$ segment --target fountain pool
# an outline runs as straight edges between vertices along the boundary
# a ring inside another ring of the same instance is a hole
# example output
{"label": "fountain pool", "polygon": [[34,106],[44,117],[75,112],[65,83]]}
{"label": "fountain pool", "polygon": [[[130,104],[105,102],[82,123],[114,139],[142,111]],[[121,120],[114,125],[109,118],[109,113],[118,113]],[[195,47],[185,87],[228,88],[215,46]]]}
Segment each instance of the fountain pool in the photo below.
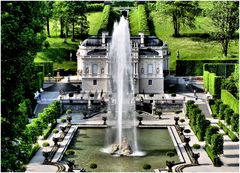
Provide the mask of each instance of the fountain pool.
{"label": "fountain pool", "polygon": [[[144,152],[145,152],[145,156],[141,157],[129,157],[125,156],[119,157],[115,157],[107,153],[102,152],[103,147],[105,144],[105,134],[107,129],[101,128],[82,128],[77,131],[68,148],[74,150],[75,154],[71,156],[64,156],[62,160],[75,160],[76,168],[77,169],[84,167],[87,171],[102,172],[138,172],[143,171],[143,165],[147,163],[151,165],[151,172],[154,169],[167,167],[165,166],[166,160],[172,161],[179,162],[179,158],[177,154],[171,138],[167,129],[168,128],[154,129],[137,129],[137,136],[139,149]],[[91,169],[90,166],[91,162],[97,164],[97,169]],[[173,157],[167,156],[167,152],[173,152],[176,154]]]}

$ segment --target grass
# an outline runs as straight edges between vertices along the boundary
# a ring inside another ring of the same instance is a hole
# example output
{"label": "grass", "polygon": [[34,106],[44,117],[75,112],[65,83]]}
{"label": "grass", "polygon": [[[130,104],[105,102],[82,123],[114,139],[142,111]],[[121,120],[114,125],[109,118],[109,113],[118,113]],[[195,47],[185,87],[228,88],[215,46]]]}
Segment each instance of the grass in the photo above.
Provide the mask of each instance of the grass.
{"label": "grass", "polygon": [[[79,42],[79,41],[72,42],[70,38],[67,41],[67,43],[64,43],[64,39],[51,37],[52,38],[47,38],[47,40],[50,44],[50,46],[48,49],[44,48],[43,49],[42,51],[38,52],[34,60],[34,62],[40,62],[49,61],[53,61],[54,63],[54,70],[58,69],[60,68],[65,70],[66,71],[70,69],[72,70],[76,70],[77,69],[76,56],[77,55],[75,55],[78,48]],[[73,61],[69,61],[70,59],[70,52],[72,53],[72,57]]]}
{"label": "grass", "polygon": [[229,56],[226,58],[222,55],[220,43],[213,41],[209,41],[206,39],[199,37],[202,34],[209,32],[208,29],[213,30],[210,25],[209,20],[205,17],[201,17],[197,18],[196,23],[196,29],[192,30],[186,27],[182,28],[181,34],[185,36],[177,38],[172,37],[173,32],[173,28],[170,20],[172,19],[157,15],[152,12],[155,29],[155,34],[156,32],[157,37],[168,43],[169,48],[171,53],[170,62],[170,69],[175,71],[177,51],[179,51],[180,59],[215,59],[217,60],[222,59],[233,58],[238,57],[238,41],[231,41],[229,51]]}
{"label": "grass", "polygon": [[102,12],[94,12],[90,13],[87,13],[87,19],[89,23],[89,29],[88,34],[91,35],[97,35],[99,28],[100,30],[101,22]]}

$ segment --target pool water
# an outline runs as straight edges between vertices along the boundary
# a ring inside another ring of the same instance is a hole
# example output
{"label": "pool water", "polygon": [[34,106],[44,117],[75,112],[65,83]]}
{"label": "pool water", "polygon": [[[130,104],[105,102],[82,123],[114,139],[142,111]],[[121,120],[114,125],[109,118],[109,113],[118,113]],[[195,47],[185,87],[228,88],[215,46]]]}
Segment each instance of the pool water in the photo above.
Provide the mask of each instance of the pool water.
{"label": "pool water", "polygon": [[[75,154],[71,156],[64,155],[63,160],[74,160],[76,165],[75,169],[85,168],[87,171],[102,172],[138,172],[143,171],[147,172],[143,168],[143,164],[150,164],[152,168],[148,171],[153,171],[154,169],[167,167],[165,166],[166,161],[172,161],[179,162],[179,159],[169,133],[167,129],[137,129],[138,145],[140,150],[146,153],[146,156],[132,157],[125,157],[127,156],[118,157],[102,152],[101,151],[105,144],[105,134],[107,129],[94,129],[78,129],[68,148],[74,150]],[[174,152],[175,154],[173,157],[167,156],[167,152]],[[90,168],[91,163],[97,164],[97,168],[95,169]]]}

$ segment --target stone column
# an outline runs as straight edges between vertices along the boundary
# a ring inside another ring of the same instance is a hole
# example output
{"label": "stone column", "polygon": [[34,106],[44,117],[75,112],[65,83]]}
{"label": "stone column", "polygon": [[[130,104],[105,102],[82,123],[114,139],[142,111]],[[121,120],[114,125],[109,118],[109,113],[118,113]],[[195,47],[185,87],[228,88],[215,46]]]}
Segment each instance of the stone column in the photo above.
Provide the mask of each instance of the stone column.
{"label": "stone column", "polygon": [[82,74],[85,75],[85,72],[86,68],[85,70],[86,65],[85,67],[85,62],[83,62],[82,65],[83,65],[82,68]]}
{"label": "stone column", "polygon": [[108,74],[108,62],[106,62],[105,69],[104,68],[105,72],[104,72],[107,76]]}
{"label": "stone column", "polygon": [[137,77],[139,73],[138,67],[138,63],[136,63],[136,73]]}

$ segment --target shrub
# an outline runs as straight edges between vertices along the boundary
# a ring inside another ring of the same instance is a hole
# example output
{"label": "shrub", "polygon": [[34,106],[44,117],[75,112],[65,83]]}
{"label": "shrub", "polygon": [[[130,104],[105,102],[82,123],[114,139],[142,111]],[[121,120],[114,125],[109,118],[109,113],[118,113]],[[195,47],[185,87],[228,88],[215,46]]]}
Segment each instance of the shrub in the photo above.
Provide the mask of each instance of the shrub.
{"label": "shrub", "polygon": [[206,131],[206,135],[205,133],[206,138],[205,138],[207,143],[210,144],[211,144],[211,138],[213,134],[217,134],[219,132],[219,128],[216,126],[209,126]]}
{"label": "shrub", "polygon": [[224,111],[224,119],[227,124],[230,125],[230,121],[232,116],[234,112],[231,108],[227,107]]}
{"label": "shrub", "polygon": [[145,170],[151,169],[151,165],[149,164],[144,164],[143,167],[144,171]]}
{"label": "shrub", "polygon": [[172,93],[171,95],[172,97],[176,97],[176,93]]}
{"label": "shrub", "polygon": [[208,92],[209,89],[209,72],[208,71],[204,71],[203,73],[204,87]]}
{"label": "shrub", "polygon": [[234,109],[232,110],[236,113],[239,113],[239,100],[234,97],[231,93],[226,90],[221,90],[221,99],[225,105],[226,104],[229,105],[231,109]]}
{"label": "shrub", "polygon": [[213,134],[211,138],[211,143],[212,153],[216,155],[223,154],[223,135],[221,134]]}
{"label": "shrub", "polygon": [[[238,63],[238,60],[195,60],[197,59],[188,60],[178,59],[180,60],[176,60],[176,75],[179,76],[202,76],[203,74],[203,67],[205,63],[210,63],[214,64],[218,63],[222,63],[226,64],[231,63]],[[212,73],[216,73],[215,71],[211,71]],[[210,71],[207,69],[205,69],[205,71]],[[218,74],[216,75],[220,75],[222,74]]]}
{"label": "shrub", "polygon": [[224,112],[227,107],[227,105],[225,104],[221,104],[220,107],[218,116],[222,121],[224,118]]}
{"label": "shrub", "polygon": [[102,11],[104,7],[104,4],[102,3],[97,3],[95,4],[88,4],[87,7],[87,12],[93,12]]}
{"label": "shrub", "polygon": [[42,147],[47,147],[51,145],[47,142],[43,142],[42,145]]}
{"label": "shrub", "polygon": [[192,148],[196,149],[200,149],[200,145],[198,144],[193,144]]}
{"label": "shrub", "polygon": [[234,113],[231,118],[231,129],[236,132],[239,132],[239,114],[235,113]]}
{"label": "shrub", "polygon": [[209,157],[212,161],[215,167],[216,166],[221,166],[222,164],[222,163],[219,158],[220,157],[218,157],[212,153],[212,150],[210,146],[208,145],[205,146],[205,151],[206,151]]}
{"label": "shrub", "polygon": [[72,110],[71,109],[67,109],[66,112],[66,114],[71,114],[72,112]]}
{"label": "shrub", "polygon": [[47,139],[50,134],[51,134],[52,130],[55,126],[52,125],[49,127],[45,130],[44,129],[43,135],[43,139]]}
{"label": "shrub", "polygon": [[238,137],[230,130],[220,121],[217,122],[219,123],[217,123],[222,130],[223,128],[223,130],[226,134],[227,135],[228,135],[231,140],[234,141],[239,141]]}
{"label": "shrub", "polygon": [[66,119],[62,118],[61,121],[63,123],[67,122],[66,121]]}
{"label": "shrub", "polygon": [[30,161],[35,154],[39,149],[40,147],[38,143],[36,143],[31,150],[28,157],[28,161]]}
{"label": "shrub", "polygon": [[59,130],[57,129],[53,129],[52,133],[56,133],[55,134],[59,132]]}
{"label": "shrub", "polygon": [[170,157],[176,156],[175,155],[175,153],[171,151],[170,151],[165,154]]}
{"label": "shrub", "polygon": [[65,153],[67,156],[72,155],[76,154],[75,153],[75,151],[70,149],[65,152]]}
{"label": "shrub", "polygon": [[91,163],[90,166],[91,169],[96,169],[97,168],[97,164],[95,163]]}
{"label": "shrub", "polygon": [[43,87],[44,79],[44,77],[43,72],[38,72],[37,75],[38,80],[37,83],[38,84],[37,87],[39,89]]}
{"label": "shrub", "polygon": [[230,130],[228,130],[228,135],[230,139],[234,142],[235,142],[239,141],[238,137]]}

